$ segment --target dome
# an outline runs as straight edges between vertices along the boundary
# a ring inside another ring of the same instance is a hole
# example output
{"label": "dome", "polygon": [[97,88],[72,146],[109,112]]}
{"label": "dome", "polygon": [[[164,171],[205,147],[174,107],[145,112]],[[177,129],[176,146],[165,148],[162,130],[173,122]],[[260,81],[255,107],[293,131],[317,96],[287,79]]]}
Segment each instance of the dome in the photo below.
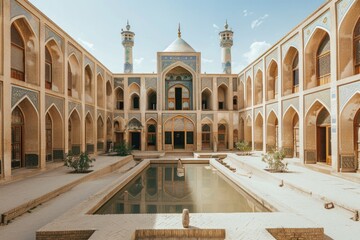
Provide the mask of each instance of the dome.
{"label": "dome", "polygon": [[165,52],[195,52],[195,50],[184,40],[180,37],[178,37],[175,41],[170,44],[164,51]]}

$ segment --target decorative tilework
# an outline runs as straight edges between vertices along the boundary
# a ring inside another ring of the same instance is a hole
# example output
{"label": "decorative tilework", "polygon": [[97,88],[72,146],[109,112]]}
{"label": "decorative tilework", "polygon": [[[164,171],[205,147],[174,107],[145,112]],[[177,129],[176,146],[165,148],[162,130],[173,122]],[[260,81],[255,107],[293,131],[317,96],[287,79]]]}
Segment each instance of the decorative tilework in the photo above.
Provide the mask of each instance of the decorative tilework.
{"label": "decorative tilework", "polygon": [[121,118],[123,119],[124,117],[124,113],[114,113],[114,119]]}
{"label": "decorative tilework", "polygon": [[337,4],[337,19],[338,27],[340,27],[340,24],[348,11],[351,7],[355,1],[356,0],[340,0]]}
{"label": "decorative tilework", "polygon": [[353,83],[345,85],[339,87],[339,97],[338,95],[339,103],[339,109],[341,113],[343,109],[348,101],[353,97],[356,92],[359,92],[360,94],[360,81],[358,81]]}
{"label": "decorative tilework", "polygon": [[196,123],[196,114],[175,114],[166,113],[162,114],[162,120],[164,124],[168,119],[178,116],[181,116],[186,117],[190,119],[195,123]]}
{"label": "decorative tilework", "polygon": [[37,18],[29,12],[15,0],[11,0],[10,5],[10,16],[11,20],[16,17],[23,15],[27,20],[30,24],[36,36],[39,37],[39,28],[40,30],[39,23],[39,19]]}
{"label": "decorative tilework", "polygon": [[51,95],[46,95],[45,98],[46,108],[46,112],[53,103],[59,110],[61,115],[63,116],[64,112],[64,99],[56,97],[50,96]]}
{"label": "decorative tilework", "polygon": [[95,69],[95,63],[89,58],[85,55],[84,60],[84,67],[88,65],[89,65],[93,73]]}
{"label": "decorative tilework", "polygon": [[146,78],[145,79],[145,88],[148,89],[150,88],[154,90],[157,90],[157,78],[153,77],[148,77]]}
{"label": "decorative tilework", "polygon": [[299,34],[297,34],[291,38],[285,43],[282,46],[282,59],[284,59],[290,47],[295,47],[293,48],[299,49]]}
{"label": "decorative tilework", "polygon": [[213,118],[213,114],[201,114],[201,118],[203,121],[204,118],[208,118],[213,121],[214,119]]}
{"label": "decorative tilework", "polygon": [[124,84],[124,78],[114,78],[114,88],[121,87],[123,88]]}
{"label": "decorative tilework", "polygon": [[89,111],[93,119],[95,115],[95,110],[93,106],[89,105],[85,105],[85,115],[89,114],[88,113]]}
{"label": "decorative tilework", "polygon": [[71,56],[69,55],[74,54],[78,60],[80,63],[81,61],[82,57],[81,59],[82,54],[81,53],[74,45],[69,42],[68,45],[68,56]]}
{"label": "decorative tilework", "polygon": [[218,88],[221,84],[225,84],[228,88],[229,86],[229,78],[217,78],[217,86]]}
{"label": "decorative tilework", "polygon": [[33,91],[26,89],[21,88],[13,86],[12,85],[11,103],[12,109],[23,97],[27,96],[33,104],[38,111],[39,111],[39,107],[38,92]]}
{"label": "decorative tilework", "polygon": [[265,59],[266,59],[266,69],[268,69],[268,67],[272,60],[275,60],[278,64],[278,48],[276,48],[276,49],[272,51],[269,55],[267,55]]}
{"label": "decorative tilework", "polygon": [[294,106],[293,107],[298,113],[299,111],[299,98],[297,97],[295,98],[294,98],[283,101],[283,102],[282,106],[283,104],[282,111],[284,115],[286,110],[287,112],[287,110],[290,106]]}
{"label": "decorative tilework", "polygon": [[145,118],[146,118],[146,122],[147,121],[152,118],[153,119],[156,121],[158,121],[158,114],[154,113],[146,113]]}
{"label": "decorative tilework", "polygon": [[196,72],[196,56],[161,56],[161,71],[162,71],[168,67],[176,62],[182,62],[187,65]]}
{"label": "decorative tilework", "polygon": [[49,39],[53,38],[57,43],[62,50],[63,48],[63,39],[56,33],[50,28],[47,26],[45,26],[45,41],[46,43]]}
{"label": "decorative tilework", "polygon": [[97,110],[98,117],[101,116],[104,120],[105,116],[105,111],[103,110]]}
{"label": "decorative tilework", "polygon": [[257,73],[259,69],[263,72],[264,72],[263,69],[263,60],[260,60],[259,62],[254,65],[254,73],[256,76],[256,72]]}
{"label": "decorative tilework", "polygon": [[73,102],[68,102],[68,111],[69,115],[75,108],[79,113],[81,116],[81,105],[79,103]]}
{"label": "decorative tilework", "polygon": [[304,114],[305,114],[316,100],[319,100],[327,109],[331,109],[330,106],[330,90],[329,89],[311,94],[305,96],[305,110]]}
{"label": "decorative tilework", "polygon": [[212,80],[214,79],[210,78],[202,78],[201,81],[201,90],[202,92],[205,88],[209,88],[210,91],[212,91],[212,83],[213,81]]}
{"label": "decorative tilework", "polygon": [[255,119],[258,114],[259,113],[263,114],[261,115],[264,116],[263,112],[263,108],[262,107],[258,107],[260,108],[256,108],[254,111],[254,113]]}
{"label": "decorative tilework", "polygon": [[244,83],[244,75],[243,73],[240,77],[240,81]]}
{"label": "decorative tilework", "polygon": [[273,112],[278,116],[279,116],[278,113],[278,103],[277,102],[267,105],[266,106],[266,111],[267,117],[271,111],[275,111]]}
{"label": "decorative tilework", "polygon": [[245,82],[248,78],[249,76],[252,80],[253,78],[252,69],[248,69],[250,70],[247,70],[245,75],[246,77]]}
{"label": "decorative tilework", "polygon": [[139,113],[129,113],[128,116],[129,121],[130,120],[134,118],[141,122],[141,114]]}
{"label": "decorative tilework", "polygon": [[104,69],[102,68],[98,65],[96,67],[97,75],[100,73],[101,74],[103,78],[105,78]]}
{"label": "decorative tilework", "polygon": [[129,86],[133,83],[137,83],[140,87],[141,85],[140,77],[129,77],[128,80],[128,86]]}
{"label": "decorative tilework", "polygon": [[331,26],[331,14],[329,10],[328,10],[315,20],[309,25],[308,26],[304,28],[304,45],[306,46],[310,38],[317,27],[319,27],[328,31],[329,32],[330,32]]}

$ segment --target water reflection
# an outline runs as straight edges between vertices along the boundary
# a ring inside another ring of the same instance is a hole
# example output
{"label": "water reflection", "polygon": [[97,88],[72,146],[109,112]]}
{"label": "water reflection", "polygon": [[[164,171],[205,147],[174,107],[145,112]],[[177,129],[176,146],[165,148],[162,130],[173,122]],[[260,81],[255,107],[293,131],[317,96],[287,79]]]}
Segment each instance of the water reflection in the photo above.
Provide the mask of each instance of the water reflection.
{"label": "water reflection", "polygon": [[152,164],[130,182],[97,211],[97,214],[152,213],[181,213],[183,208],[187,208],[193,213],[248,212],[263,212],[268,210],[265,209],[227,179],[210,166],[206,165],[183,164],[181,167],[185,169],[178,169],[178,164]]}

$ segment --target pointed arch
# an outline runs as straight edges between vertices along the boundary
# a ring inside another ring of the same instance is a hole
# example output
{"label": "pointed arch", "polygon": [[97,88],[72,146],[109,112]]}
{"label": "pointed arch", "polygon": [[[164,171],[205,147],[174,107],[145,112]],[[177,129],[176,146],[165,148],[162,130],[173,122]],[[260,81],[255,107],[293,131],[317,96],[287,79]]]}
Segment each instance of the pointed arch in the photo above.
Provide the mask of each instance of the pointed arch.
{"label": "pointed arch", "polygon": [[343,79],[347,77],[360,73],[360,58],[358,53],[360,52],[360,18],[359,14],[360,8],[360,1],[356,0],[352,4],[348,11],[342,20],[339,24],[338,35],[338,63],[339,61],[338,73],[339,79]]}
{"label": "pointed arch", "polygon": [[86,115],[85,120],[85,138],[86,148],[86,152],[90,153],[94,153],[94,121],[92,116],[90,112],[89,111]]}
{"label": "pointed arch", "polygon": [[63,93],[64,89],[63,74],[63,62],[64,64],[63,54],[61,48],[58,44],[54,39],[53,37],[46,42],[45,48],[46,52],[45,57],[46,61],[45,62],[45,84],[47,88],[57,92]]}
{"label": "pointed arch", "polygon": [[255,119],[254,130],[254,146],[255,150],[262,151],[263,149],[263,126],[264,122],[262,114],[259,112],[256,117]]}
{"label": "pointed arch", "polygon": [[130,95],[130,98],[131,106],[130,110],[139,110],[140,108],[140,97],[138,93],[134,92]]}
{"label": "pointed arch", "polygon": [[250,146],[254,145],[253,144],[252,135],[253,121],[251,116],[249,115],[247,115],[245,122],[244,133],[244,137],[245,141],[249,143]]}
{"label": "pointed arch", "polygon": [[218,147],[217,145],[218,150],[224,150],[229,148],[228,143],[228,135],[229,127],[226,121],[224,119],[220,121],[219,120],[217,128],[217,132],[218,138],[217,136],[218,142]]}
{"label": "pointed arch", "polygon": [[147,104],[148,108],[146,109],[151,110],[156,110],[157,108],[157,94],[155,90],[151,88],[150,87],[147,91]]}
{"label": "pointed arch", "polygon": [[211,102],[212,98],[212,93],[210,89],[206,87],[206,88],[203,89],[201,96],[202,106],[202,110],[211,110],[212,108],[212,100]]}
{"label": "pointed arch", "polygon": [[84,74],[86,75],[84,76],[85,98],[86,102],[92,103],[94,100],[94,88],[93,71],[89,64],[88,63],[85,67]]}
{"label": "pointed arch", "polygon": [[294,47],[290,47],[286,54],[284,58],[283,65],[282,86],[282,92],[283,96],[289,95],[293,93],[295,93],[299,91],[299,57],[298,50]]}
{"label": "pointed arch", "polygon": [[239,109],[243,109],[245,106],[245,98],[244,85],[243,81],[240,81],[239,88]]}
{"label": "pointed arch", "polygon": [[39,118],[36,109],[27,97],[21,100],[12,110],[12,119],[11,128],[12,136],[11,140],[12,156],[11,162],[12,168],[31,167],[37,167],[39,164],[39,151],[40,147],[39,142]]}
{"label": "pointed arch", "polygon": [[252,105],[252,80],[250,76],[249,76],[246,81],[246,105],[247,107],[251,107]]}
{"label": "pointed arch", "polygon": [[97,119],[97,152],[102,152],[104,151],[105,135],[104,137],[105,131],[105,125],[103,119],[101,115],[99,115]]}
{"label": "pointed arch", "polygon": [[81,145],[81,120],[80,115],[76,108],[75,108],[70,112],[68,122],[68,147],[70,151],[75,154],[79,154],[80,153]]}
{"label": "pointed arch", "polygon": [[39,65],[39,45],[37,39],[38,39],[31,26],[26,18],[22,16],[12,19],[11,28],[11,77],[29,83],[36,85],[40,85],[39,78],[39,73],[38,69]]}
{"label": "pointed arch", "polygon": [[278,91],[278,65],[276,61],[272,59],[268,67],[266,81],[266,92],[267,92],[266,96],[266,100],[270,100],[277,99]]}
{"label": "pointed arch", "polygon": [[146,149],[149,151],[153,151],[157,150],[157,122],[152,118],[151,118],[147,120],[146,125],[147,138],[146,139]]}
{"label": "pointed arch", "polygon": [[320,101],[316,100],[309,109],[306,114],[304,125],[305,133],[305,159],[306,163],[325,162],[329,164],[331,163],[331,130],[330,126],[331,122],[330,115],[328,110]]}
{"label": "pointed arch", "polygon": [[46,139],[46,157],[47,161],[56,160],[63,160],[64,154],[64,142],[65,144],[64,135],[64,125],[62,117],[60,112],[56,105],[52,104],[46,112],[46,124],[45,129],[46,135],[45,133]]}
{"label": "pointed arch", "polygon": [[68,87],[67,88],[68,96],[73,97],[77,99],[81,99],[81,90],[82,86],[81,82],[81,73],[80,62],[76,55],[73,52],[69,57],[68,59],[67,74]]}
{"label": "pointed arch", "polygon": [[254,105],[262,104],[263,102],[263,72],[259,69],[256,74],[255,76],[254,97]]}
{"label": "pointed arch", "polygon": [[330,38],[329,33],[325,30],[320,28],[316,28],[307,44],[305,48],[304,70],[304,90],[308,89],[325,84],[329,83],[330,81],[331,66],[330,61]]}
{"label": "pointed arch", "polygon": [[97,105],[102,108],[104,108],[105,107],[104,102],[104,95],[105,91],[104,90],[104,81],[103,77],[101,73],[100,72],[97,76],[97,86],[96,90],[97,94]]}
{"label": "pointed arch", "polygon": [[106,108],[110,110],[111,108],[112,110],[113,97],[113,93],[112,86],[110,81],[109,79],[106,83]]}
{"label": "pointed arch", "polygon": [[163,143],[166,150],[170,150],[181,149],[185,150],[194,151],[196,144],[196,139],[194,133],[196,130],[194,121],[190,118],[179,114],[166,120],[163,125]]}
{"label": "pointed arch", "polygon": [[266,135],[266,150],[268,151],[279,148],[278,147],[278,138],[279,140],[278,133],[278,118],[274,111],[271,111],[268,116],[267,121],[267,126],[266,130],[267,134]]}
{"label": "pointed arch", "polygon": [[217,88],[218,94],[218,110],[227,110],[229,108],[229,104],[227,100],[228,92],[229,92],[228,89],[227,85],[223,83]]}
{"label": "pointed arch", "polygon": [[346,156],[353,159],[350,163],[348,169],[341,169],[347,171],[353,171],[357,168],[358,170],[360,167],[360,132],[360,93],[358,92],[351,97],[344,107],[340,114],[339,123],[339,142],[340,148],[339,146],[341,156]]}
{"label": "pointed arch", "polygon": [[114,104],[116,109],[119,110],[124,110],[124,92],[123,88],[119,87],[118,86],[115,90],[115,104]]}

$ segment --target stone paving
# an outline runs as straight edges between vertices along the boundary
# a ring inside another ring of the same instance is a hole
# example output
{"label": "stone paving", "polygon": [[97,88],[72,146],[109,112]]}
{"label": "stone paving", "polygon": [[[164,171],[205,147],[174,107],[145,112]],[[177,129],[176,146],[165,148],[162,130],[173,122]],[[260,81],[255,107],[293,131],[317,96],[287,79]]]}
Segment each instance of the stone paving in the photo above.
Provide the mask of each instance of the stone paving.
{"label": "stone paving", "polygon": [[116,157],[98,156],[91,169],[93,172],[86,174],[72,174],[70,169],[64,166],[30,177],[25,177],[24,179],[9,183],[0,185],[0,214],[8,211],[22,205],[26,204],[31,201],[39,198],[55,190],[72,183],[78,181],[91,174],[95,177],[104,173],[110,172],[112,166],[116,170],[116,165],[124,159],[123,157]]}

